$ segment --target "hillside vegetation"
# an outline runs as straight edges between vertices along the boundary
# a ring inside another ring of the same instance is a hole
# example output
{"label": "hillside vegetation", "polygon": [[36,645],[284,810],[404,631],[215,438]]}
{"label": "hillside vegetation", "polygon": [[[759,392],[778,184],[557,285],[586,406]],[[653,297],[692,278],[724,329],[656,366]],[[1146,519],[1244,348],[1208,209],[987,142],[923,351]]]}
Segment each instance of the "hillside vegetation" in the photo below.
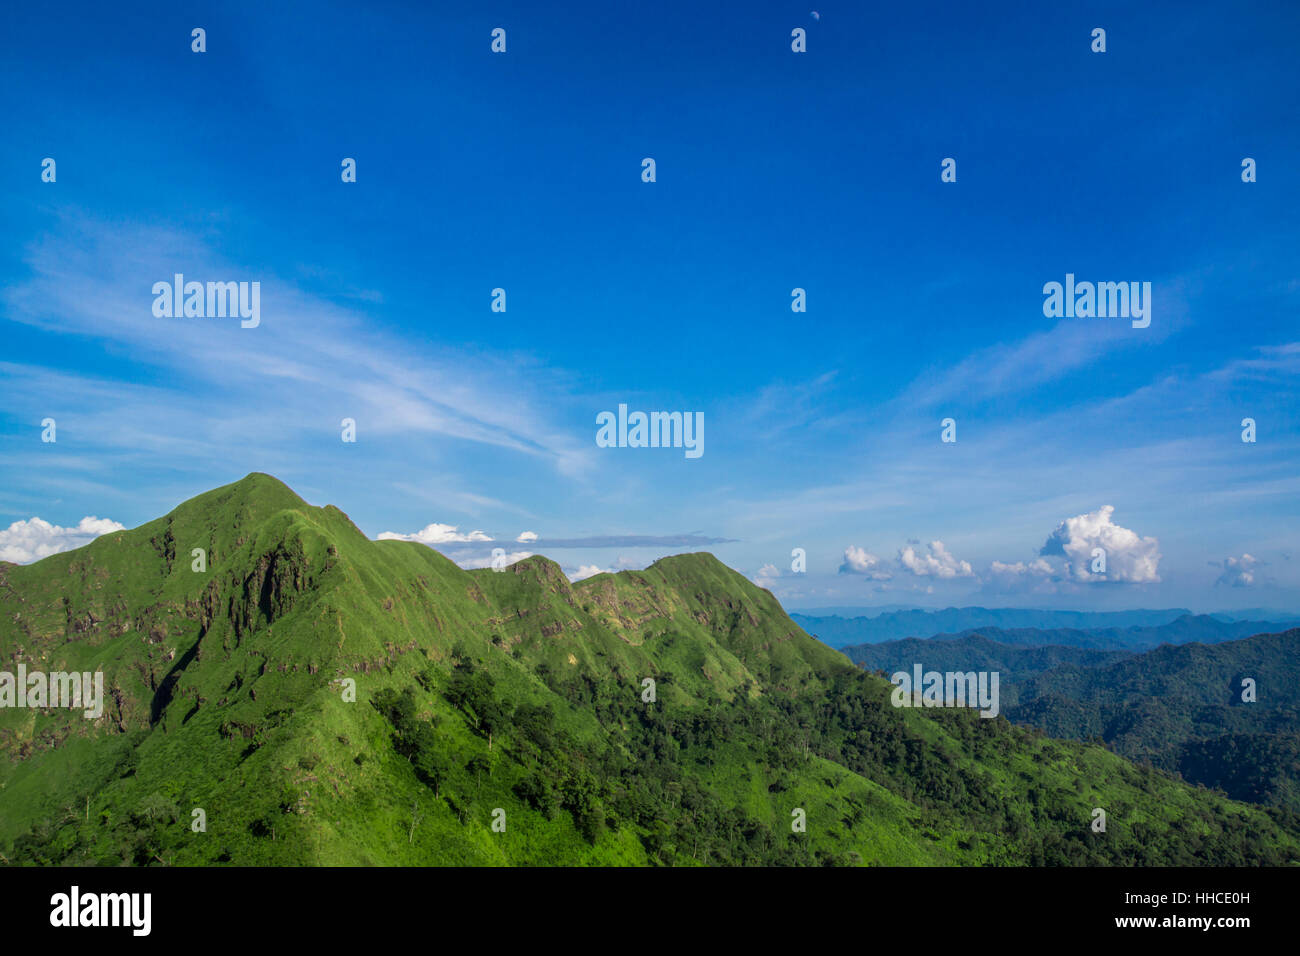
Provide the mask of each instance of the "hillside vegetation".
{"label": "hillside vegetation", "polygon": [[[1300,828],[1289,813],[1239,804],[1084,743],[1060,741],[964,710],[894,708],[888,684],[802,632],[769,594],[705,553],[664,558],[648,568],[570,583],[555,562],[535,556],[501,571],[466,571],[420,543],[368,540],[338,508],[312,508],[270,476],[256,474],[185,502],[163,518],[28,566],[0,565],[0,669],[103,671],[108,701],[97,721],[70,710],[0,709],[0,851],[5,862],[120,865],[505,864],[1274,864],[1300,861]],[[1094,807],[1106,811],[1107,832],[1091,831]],[[206,570],[192,570],[194,548],[206,552]]]}

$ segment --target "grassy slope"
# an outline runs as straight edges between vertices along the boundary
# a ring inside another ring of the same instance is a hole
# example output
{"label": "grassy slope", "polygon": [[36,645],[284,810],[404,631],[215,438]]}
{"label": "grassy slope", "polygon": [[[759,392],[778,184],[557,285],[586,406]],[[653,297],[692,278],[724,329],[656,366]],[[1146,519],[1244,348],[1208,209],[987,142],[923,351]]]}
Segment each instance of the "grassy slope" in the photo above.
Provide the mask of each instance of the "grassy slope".
{"label": "grassy slope", "polygon": [[[207,811],[208,833],[171,841],[159,859],[169,863],[645,863],[650,858],[636,827],[608,829],[593,843],[580,837],[569,814],[546,815],[529,809],[512,790],[533,764],[504,741],[494,750],[442,693],[454,653],[467,654],[495,678],[499,695],[512,703],[549,703],[574,740],[620,744],[627,723],[601,723],[594,708],[573,705],[553,687],[586,678],[639,696],[644,677],[658,681],[658,709],[685,718],[731,700],[776,706],[783,700],[818,700],[835,680],[865,681],[891,731],[1027,814],[1047,800],[1086,827],[1092,806],[1105,806],[1114,827],[1180,828],[1190,809],[1222,817],[1243,816],[1263,839],[1300,859],[1300,842],[1261,813],[1134,767],[1101,749],[1041,739],[1004,723],[888,707],[888,686],[800,631],[770,595],[704,553],[664,559],[645,571],[596,576],[572,586],[555,563],[536,556],[501,572],[466,572],[422,544],[368,541],[337,508],[312,508],[270,476],[252,475],[180,505],[164,518],[26,567],[0,567],[0,668],[103,669],[111,692],[103,718],[93,723],[67,713],[0,710],[0,853],[33,827],[102,863],[129,858],[115,827],[129,816],[189,821],[191,807]],[[969,814],[912,793],[898,767],[848,769],[811,752],[773,789],[759,738],[739,732],[726,742],[681,750],[674,759],[716,799],[780,834],[788,832],[792,806],[808,811],[807,843],[828,854],[856,853],[865,863],[1032,863],[1013,835],[984,830]],[[436,797],[391,745],[392,726],[368,703],[380,690],[410,688],[432,662],[439,677],[419,698],[452,768],[444,797]],[[508,834],[492,833],[489,814],[498,806],[508,812]],[[190,570],[193,548],[207,549],[207,571]],[[476,776],[465,767],[476,755],[490,762],[490,773]],[[344,702],[340,679],[356,681],[357,702]],[[673,859],[693,862],[686,846]]]}

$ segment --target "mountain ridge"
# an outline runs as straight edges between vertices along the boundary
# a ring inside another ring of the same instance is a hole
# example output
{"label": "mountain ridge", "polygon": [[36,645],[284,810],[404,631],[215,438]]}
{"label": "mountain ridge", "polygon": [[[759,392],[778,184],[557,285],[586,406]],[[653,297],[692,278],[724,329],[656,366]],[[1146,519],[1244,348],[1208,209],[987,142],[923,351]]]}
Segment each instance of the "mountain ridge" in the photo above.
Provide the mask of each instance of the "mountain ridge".
{"label": "mountain ridge", "polygon": [[[769,593],[706,553],[674,555],[645,568],[569,582],[556,563],[539,555],[497,570],[466,570],[418,542],[370,541],[336,506],[312,507],[272,476],[256,473],[181,503],[161,518],[0,575],[0,664],[103,671],[109,701],[97,721],[54,710],[0,709],[0,853],[20,863],[173,864],[852,864],[1219,863],[1300,861],[1300,829],[1288,820],[1196,790],[1095,747],[1047,738],[967,711],[893,708],[889,685],[804,633]],[[1109,807],[1111,836],[1093,835],[1091,809]],[[202,810],[207,830],[189,826]]]}
{"label": "mountain ridge", "polygon": [[[1249,621],[1227,620],[1220,616],[1185,614],[1161,624],[1087,628],[979,626],[956,631],[936,631],[929,633],[890,637],[885,636],[901,628],[893,621],[877,627],[867,620],[862,623],[793,618],[810,633],[819,634],[829,626],[837,629],[839,644],[834,637],[827,642],[852,656],[858,648],[905,639],[952,641],[973,635],[981,635],[1001,644],[1025,646],[1064,646],[1105,650],[1148,650],[1164,643],[1180,644],[1195,641],[1206,643],[1237,639],[1259,633],[1284,630],[1296,624],[1288,621]],[[868,639],[843,643],[850,633]]]}

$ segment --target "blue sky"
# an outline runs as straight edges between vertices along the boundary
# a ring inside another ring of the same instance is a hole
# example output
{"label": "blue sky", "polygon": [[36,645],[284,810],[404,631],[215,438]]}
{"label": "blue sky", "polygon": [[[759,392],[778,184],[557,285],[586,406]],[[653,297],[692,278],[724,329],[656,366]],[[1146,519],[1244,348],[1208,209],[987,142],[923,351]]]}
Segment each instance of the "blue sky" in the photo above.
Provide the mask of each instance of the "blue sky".
{"label": "blue sky", "polygon": [[[644,565],[667,552],[708,549],[794,606],[899,604],[1300,609],[1298,403],[1300,9],[1291,4],[991,5],[744,4],[735,7],[499,4],[448,11],[420,5],[164,4],[110,10],[96,4],[14,8],[0,46],[0,185],[6,241],[0,263],[0,530],[0,558],[84,540],[86,515],[134,527],[192,495],[255,470],[273,473],[314,504],[337,503],[369,534],[423,535],[465,565],[484,562],[493,547],[548,554],[574,574]],[[596,447],[595,415],[620,405],[704,413],[706,451]],[[260,281],[261,323],[153,316],[151,285],[178,272],[198,281]],[[1152,322],[1043,316],[1043,283],[1082,280],[1151,282]],[[1098,542],[1112,561],[1105,576],[1079,566]],[[957,159],[957,182],[940,183],[942,158]],[[340,181],[342,158],[357,159],[357,182]],[[1242,418],[1257,419],[1258,441],[1241,442]],[[191,28],[206,29],[207,52],[191,52]],[[1256,159],[1258,182],[1241,182],[1242,158]],[[508,31],[504,55],[489,50],[494,27]],[[807,313],[791,313],[793,288],[807,290]],[[1093,27],[1107,30],[1107,52],[1090,51]],[[945,417],[957,420],[957,442],[939,441]],[[57,160],[57,181],[41,182],[42,158]],[[793,28],[807,31],[807,53],[790,50]],[[806,550],[807,572],[791,572],[792,548]],[[657,182],[641,181],[642,158],[655,158]],[[40,441],[45,417],[57,420],[57,442]],[[507,290],[507,312],[489,309],[496,287]],[[339,439],[346,417],[357,420],[357,442]]]}

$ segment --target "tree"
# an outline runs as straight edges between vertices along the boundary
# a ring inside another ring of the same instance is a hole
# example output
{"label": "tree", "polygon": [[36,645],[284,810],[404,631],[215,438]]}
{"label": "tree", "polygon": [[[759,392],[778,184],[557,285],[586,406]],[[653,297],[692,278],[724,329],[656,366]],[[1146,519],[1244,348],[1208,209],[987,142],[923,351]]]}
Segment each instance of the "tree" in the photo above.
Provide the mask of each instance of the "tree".
{"label": "tree", "polygon": [[413,843],[413,833],[421,818],[421,816],[418,811],[419,805],[417,800],[413,800],[411,808],[411,819],[410,828],[408,832],[408,844]]}
{"label": "tree", "polygon": [[480,701],[477,710],[479,729],[488,736],[489,750],[492,750],[493,735],[501,730],[508,722],[508,717],[505,709],[500,702],[490,697]]}
{"label": "tree", "polygon": [[491,763],[484,755],[480,754],[473,757],[466,765],[466,770],[475,777],[476,785],[476,796],[481,783],[481,778],[482,774],[487,773],[490,777],[491,771]]}

